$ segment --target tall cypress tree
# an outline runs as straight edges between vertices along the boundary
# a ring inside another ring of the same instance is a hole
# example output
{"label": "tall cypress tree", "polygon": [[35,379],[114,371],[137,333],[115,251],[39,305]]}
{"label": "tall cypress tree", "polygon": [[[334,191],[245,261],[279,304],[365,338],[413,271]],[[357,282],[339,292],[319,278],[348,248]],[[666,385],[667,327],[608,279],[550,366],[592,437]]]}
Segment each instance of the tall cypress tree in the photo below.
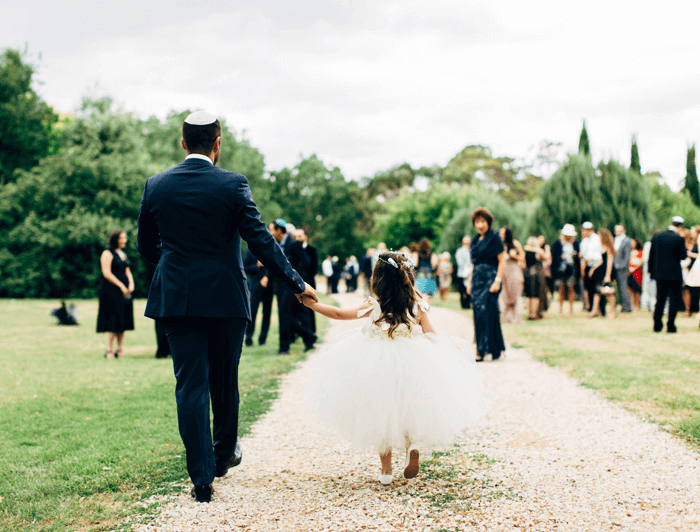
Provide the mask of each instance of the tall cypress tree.
{"label": "tall cypress tree", "polygon": [[695,160],[695,145],[688,148],[685,183],[683,188],[687,191],[695,205],[700,207],[700,183],[698,179]]}
{"label": "tall cypress tree", "polygon": [[631,157],[630,170],[639,174],[641,174],[641,169],[639,157],[639,153],[638,149],[636,136],[633,136],[632,139],[631,153]]}
{"label": "tall cypress tree", "polygon": [[590,148],[588,136],[586,128],[585,120],[584,120],[579,142],[579,155],[590,156]]}

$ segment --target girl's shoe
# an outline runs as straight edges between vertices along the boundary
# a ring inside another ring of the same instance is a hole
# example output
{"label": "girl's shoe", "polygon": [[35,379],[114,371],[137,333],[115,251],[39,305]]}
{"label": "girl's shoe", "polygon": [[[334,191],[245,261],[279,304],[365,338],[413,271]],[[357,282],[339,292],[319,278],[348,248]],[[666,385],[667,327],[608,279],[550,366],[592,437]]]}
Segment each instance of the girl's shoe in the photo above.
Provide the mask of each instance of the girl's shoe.
{"label": "girl's shoe", "polygon": [[123,358],[122,354],[122,350],[120,349],[116,349],[114,353],[114,358],[120,359],[118,358]]}
{"label": "girl's shoe", "polygon": [[389,485],[391,484],[393,479],[393,475],[391,474],[386,475],[382,474],[379,477],[379,482],[383,485]]}
{"label": "girl's shoe", "polygon": [[408,479],[416,477],[418,473],[420,468],[419,463],[419,453],[418,449],[415,445],[411,445],[407,450],[406,458],[406,462],[404,468],[404,478]]}
{"label": "girl's shoe", "polygon": [[112,359],[115,357],[114,352],[110,349],[108,349],[105,351],[104,358],[108,359]]}

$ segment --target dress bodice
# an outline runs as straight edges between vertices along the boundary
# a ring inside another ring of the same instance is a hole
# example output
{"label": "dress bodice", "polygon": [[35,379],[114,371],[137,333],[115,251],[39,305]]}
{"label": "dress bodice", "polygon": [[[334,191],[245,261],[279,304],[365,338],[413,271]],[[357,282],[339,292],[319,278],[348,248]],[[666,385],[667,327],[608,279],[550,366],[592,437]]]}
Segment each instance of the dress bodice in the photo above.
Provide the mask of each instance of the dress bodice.
{"label": "dress bodice", "polygon": [[[371,306],[365,309],[358,311],[358,317],[370,313],[362,329],[362,333],[370,337],[376,337],[382,339],[411,338],[424,334],[421,326],[412,318],[410,326],[402,322],[393,332],[393,337],[389,336],[388,332],[390,328],[390,324],[384,321],[378,321],[381,315],[381,308],[379,303],[375,298],[370,296],[368,300]],[[430,306],[422,301],[416,303],[414,314],[417,314],[418,308],[426,313]]]}

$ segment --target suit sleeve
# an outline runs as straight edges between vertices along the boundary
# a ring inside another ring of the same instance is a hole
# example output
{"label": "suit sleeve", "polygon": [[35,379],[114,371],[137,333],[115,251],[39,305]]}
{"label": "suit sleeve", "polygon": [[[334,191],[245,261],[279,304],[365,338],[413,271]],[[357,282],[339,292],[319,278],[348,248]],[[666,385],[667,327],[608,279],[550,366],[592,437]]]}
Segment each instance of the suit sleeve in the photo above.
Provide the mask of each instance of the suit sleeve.
{"label": "suit sleeve", "polygon": [[284,283],[294,293],[302,293],[305,289],[305,283],[300,275],[290,264],[279,245],[274,239],[260,218],[260,214],[253,200],[250,188],[246,178],[241,176],[240,182],[236,185],[235,196],[235,217],[241,236],[247,243],[252,252],[266,267],[275,277],[277,281]]}
{"label": "suit sleeve", "polygon": [[623,267],[628,267],[631,257],[632,249],[631,241],[628,237],[624,242],[622,249],[622,259]]}
{"label": "suit sleeve", "polygon": [[155,265],[159,262],[162,250],[162,245],[159,234],[157,225],[154,217],[150,210],[148,203],[148,179],[144,186],[144,190],[141,202],[138,220],[137,245],[137,249],[142,256]]}
{"label": "suit sleeve", "polygon": [[657,245],[655,241],[652,239],[648,259],[648,269],[651,279],[656,279],[656,263],[655,265],[656,257],[656,249]]}

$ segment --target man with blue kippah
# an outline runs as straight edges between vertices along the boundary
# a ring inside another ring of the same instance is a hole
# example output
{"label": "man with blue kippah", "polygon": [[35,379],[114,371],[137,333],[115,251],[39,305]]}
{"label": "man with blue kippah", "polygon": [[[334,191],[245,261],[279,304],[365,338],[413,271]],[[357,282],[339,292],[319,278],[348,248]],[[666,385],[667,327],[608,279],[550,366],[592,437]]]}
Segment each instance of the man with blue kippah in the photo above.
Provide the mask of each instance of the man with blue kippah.
{"label": "man with blue kippah", "polygon": [[[183,123],[181,144],[188,155],[180,165],[149,178],[145,184],[139,216],[137,248],[144,257],[157,265],[150,288],[145,315],[160,321],[168,338],[176,379],[176,398],[179,430],[186,450],[187,470],[194,486],[192,494],[198,502],[210,502],[212,495],[212,483],[215,477],[222,477],[242,460],[242,451],[237,439],[239,403],[238,382],[238,366],[247,323],[251,319],[249,297],[241,254],[241,237],[255,256],[291,294],[307,295],[317,300],[316,293],[293,268],[261,219],[245,176],[215,167],[222,149],[220,123],[213,115],[201,111],[190,114]],[[213,414],[213,442],[209,409],[210,401]]]}

